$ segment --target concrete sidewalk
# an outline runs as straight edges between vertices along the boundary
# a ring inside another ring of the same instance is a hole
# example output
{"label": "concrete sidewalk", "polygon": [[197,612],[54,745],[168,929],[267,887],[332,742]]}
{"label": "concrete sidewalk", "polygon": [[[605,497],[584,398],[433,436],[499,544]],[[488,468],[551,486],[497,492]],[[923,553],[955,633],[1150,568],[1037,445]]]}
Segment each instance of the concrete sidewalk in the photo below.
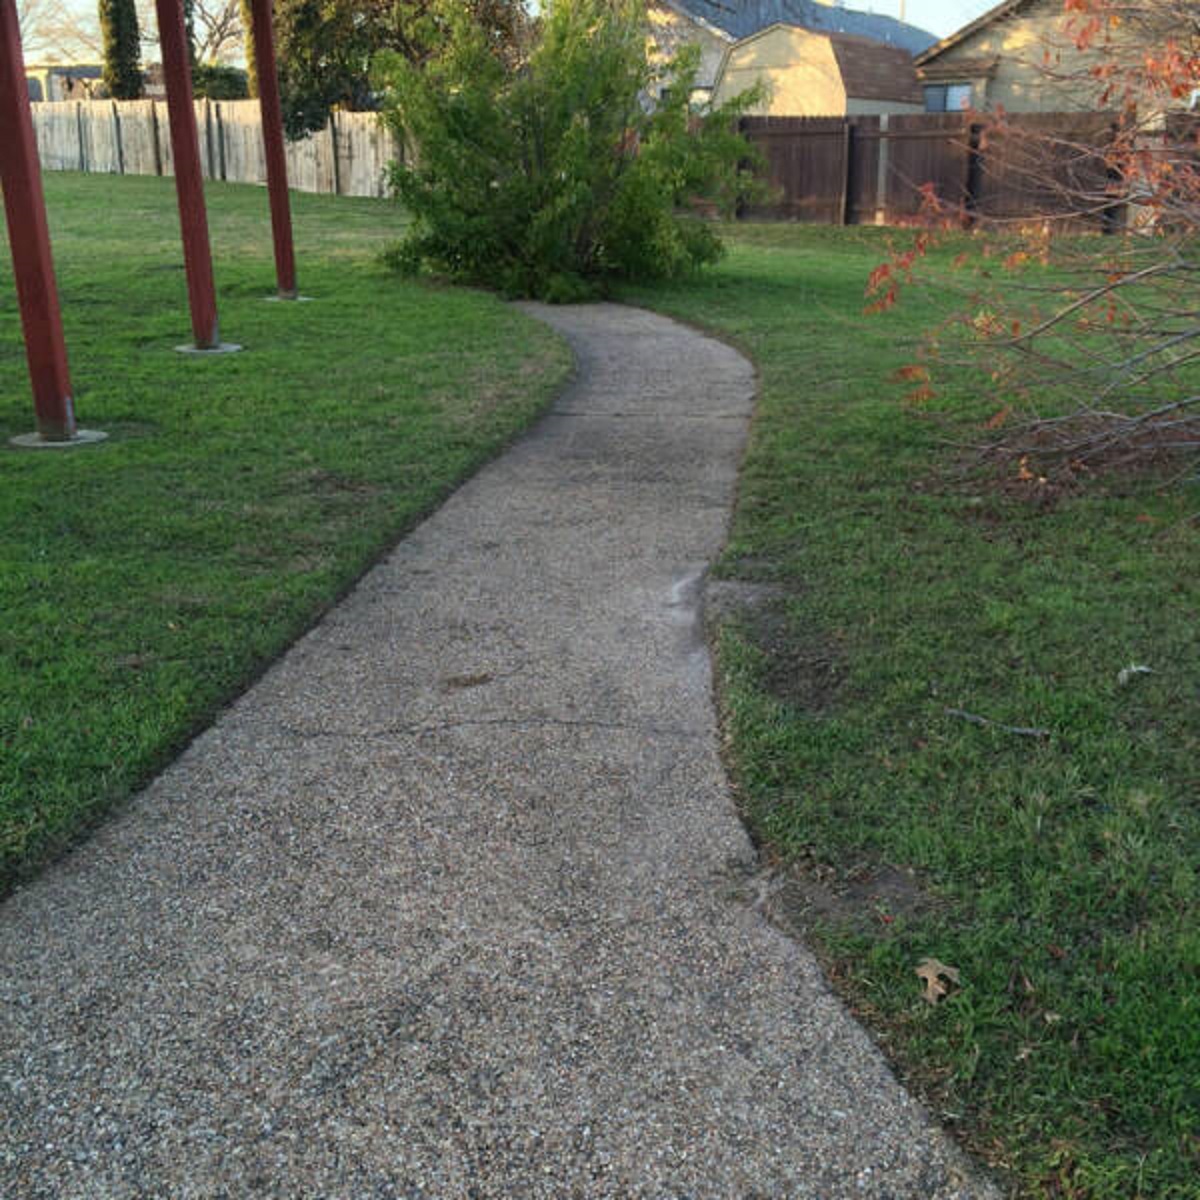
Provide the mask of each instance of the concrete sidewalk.
{"label": "concrete sidewalk", "polygon": [[579,375],[549,416],[416,531],[140,797],[77,852],[0,907],[0,1196],[17,1198],[700,1197],[991,1197],[890,1073],[866,1037],[828,992],[809,954],[767,924],[744,898],[755,857],[733,808],[719,761],[699,608],[704,570],[722,543],[754,389],[751,366],[734,351],[657,316],[609,306],[532,310],[570,338]]}

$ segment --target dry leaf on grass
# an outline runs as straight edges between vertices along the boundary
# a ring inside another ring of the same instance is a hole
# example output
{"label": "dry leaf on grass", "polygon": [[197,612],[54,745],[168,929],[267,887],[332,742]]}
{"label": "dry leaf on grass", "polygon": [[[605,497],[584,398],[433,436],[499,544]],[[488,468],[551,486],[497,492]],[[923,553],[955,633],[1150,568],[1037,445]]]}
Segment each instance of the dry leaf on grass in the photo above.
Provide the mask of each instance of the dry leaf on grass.
{"label": "dry leaf on grass", "polygon": [[1118,672],[1117,679],[1118,686],[1123,687],[1127,686],[1136,676],[1153,673],[1153,669],[1147,665],[1130,663],[1131,664],[1122,669]]}
{"label": "dry leaf on grass", "polygon": [[960,980],[960,973],[958,969],[943,963],[935,958],[924,958],[915,969],[915,973],[923,980],[925,985],[922,998],[931,1004],[936,1004],[948,993],[951,984],[957,985]]}

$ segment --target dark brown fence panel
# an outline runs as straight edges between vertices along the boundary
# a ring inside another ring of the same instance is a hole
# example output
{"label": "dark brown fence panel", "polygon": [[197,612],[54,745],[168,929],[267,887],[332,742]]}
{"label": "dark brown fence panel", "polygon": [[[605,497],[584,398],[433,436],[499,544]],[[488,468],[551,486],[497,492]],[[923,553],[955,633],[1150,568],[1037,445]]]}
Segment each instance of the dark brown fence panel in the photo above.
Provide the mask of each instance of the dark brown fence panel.
{"label": "dark brown fence panel", "polygon": [[[914,223],[929,215],[930,197],[937,199],[941,215],[958,215],[964,224],[1052,218],[1061,226],[1112,231],[1124,220],[1123,189],[1137,184],[1117,178],[1105,155],[1115,127],[1113,114],[1103,113],[1009,114],[1001,127],[980,114],[923,114],[814,118],[744,118],[741,128],[765,158],[765,177],[774,190],[770,200],[744,210],[742,216],[830,223]],[[1165,139],[1160,133],[1155,152],[1172,155],[1187,167],[1200,160],[1195,137],[1200,120],[1180,113],[1169,118]]]}
{"label": "dark brown fence panel", "polygon": [[886,220],[890,223],[905,223],[924,215],[927,205],[923,188],[930,187],[942,207],[969,213],[974,171],[970,123],[962,113],[942,114],[899,114],[890,116],[888,124],[888,159],[885,194]]}
{"label": "dark brown fence panel", "polygon": [[747,207],[742,214],[751,219],[782,218],[800,221],[840,224],[845,220],[848,147],[847,123],[841,118],[749,117],[742,120],[742,131],[765,158],[764,176],[774,193],[763,203]]}
{"label": "dark brown fence panel", "polygon": [[1190,158],[1200,157],[1200,114],[1193,112],[1173,112],[1166,115],[1166,129],[1167,141],[1173,152]]}
{"label": "dark brown fence panel", "polygon": [[1165,200],[1164,222],[1169,226],[1181,221],[1185,224],[1194,224],[1196,207],[1200,201],[1200,113],[1169,113],[1166,117],[1165,137],[1162,152],[1171,169],[1171,186]]}
{"label": "dark brown fence panel", "polygon": [[975,186],[975,211],[982,220],[1017,221],[1048,217],[1082,228],[1101,228],[1113,222],[1115,198],[1120,182],[1111,172],[1104,154],[1115,127],[1115,116],[1103,113],[1007,114],[1002,125],[982,124],[979,135],[978,177]]}

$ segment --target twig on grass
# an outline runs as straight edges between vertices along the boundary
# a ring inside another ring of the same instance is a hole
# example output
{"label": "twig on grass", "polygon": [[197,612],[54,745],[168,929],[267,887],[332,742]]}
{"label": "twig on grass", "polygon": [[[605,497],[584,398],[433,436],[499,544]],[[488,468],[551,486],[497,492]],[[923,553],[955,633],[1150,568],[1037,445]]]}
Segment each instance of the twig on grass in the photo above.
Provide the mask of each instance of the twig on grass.
{"label": "twig on grass", "polygon": [[946,715],[956,717],[977,725],[994,728],[1006,733],[1043,739],[1051,737],[1051,731],[1044,728],[1015,726],[1004,724],[983,716],[960,709],[947,707],[944,711]]}
{"label": "twig on grass", "polygon": [[1200,441],[1200,395],[1191,395],[1140,413],[1126,413],[1082,407],[1060,416],[1023,421],[1004,436],[988,442],[967,444],[964,448],[977,452],[977,462],[987,459],[1038,461],[1044,468],[1057,464],[1070,472],[1085,467],[1089,463],[1112,466],[1175,455],[1187,455],[1185,472],[1191,469]]}

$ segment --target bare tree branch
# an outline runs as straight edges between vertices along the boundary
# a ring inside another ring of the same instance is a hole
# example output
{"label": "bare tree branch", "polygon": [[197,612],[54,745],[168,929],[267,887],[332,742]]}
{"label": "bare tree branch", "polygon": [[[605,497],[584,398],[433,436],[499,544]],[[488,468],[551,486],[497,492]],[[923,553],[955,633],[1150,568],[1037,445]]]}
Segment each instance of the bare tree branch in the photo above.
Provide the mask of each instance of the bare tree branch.
{"label": "bare tree branch", "polygon": [[[1045,472],[1195,455],[1200,442],[1200,327],[1196,283],[1200,268],[1200,115],[1190,109],[1200,90],[1200,7],[1191,0],[1066,0],[1056,49],[1043,47],[1045,77],[1076,98],[1089,98],[1094,111],[1071,114],[971,114],[987,152],[982,170],[1001,174],[1000,194],[1027,197],[1024,214],[1002,218],[973,209],[974,224],[994,232],[980,246],[1002,249],[964,276],[964,307],[952,321],[939,327],[929,354],[986,365],[1004,405],[988,422],[991,451],[1018,462],[1019,478],[1038,481]],[[874,272],[868,294],[884,296],[875,306],[887,307],[934,234]],[[962,222],[962,211],[929,195],[933,223],[946,227]]]}
{"label": "bare tree branch", "polygon": [[63,0],[18,0],[17,9],[26,61],[81,62],[99,62],[102,54],[100,31],[94,7],[83,13],[76,12]]}
{"label": "bare tree branch", "polygon": [[[196,40],[195,49],[197,61],[203,63],[231,63],[240,61],[243,54],[243,37],[239,0],[195,0],[193,11],[193,26]],[[138,0],[137,9],[143,43],[149,47],[158,48],[158,33],[154,0]]]}

